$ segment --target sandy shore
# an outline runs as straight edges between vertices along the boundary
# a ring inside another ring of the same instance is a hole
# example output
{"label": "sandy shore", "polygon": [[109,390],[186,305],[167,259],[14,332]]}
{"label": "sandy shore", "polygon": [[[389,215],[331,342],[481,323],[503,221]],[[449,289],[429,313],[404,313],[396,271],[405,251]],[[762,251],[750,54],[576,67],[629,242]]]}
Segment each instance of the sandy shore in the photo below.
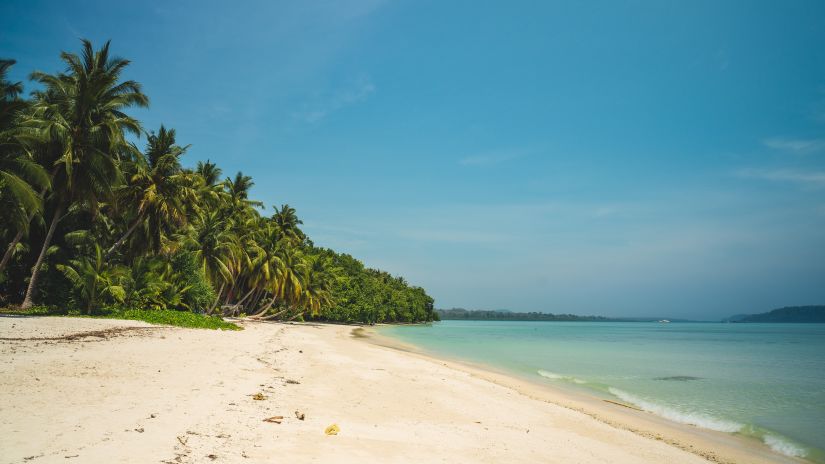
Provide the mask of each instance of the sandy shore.
{"label": "sandy shore", "polygon": [[[619,463],[794,462],[757,446],[745,446],[735,438],[675,425],[623,407],[555,392],[517,379],[467,366],[377,345],[352,336],[353,327],[248,323],[240,333],[152,326],[138,322],[85,319],[0,317],[0,463],[92,462],[177,463],[224,462],[383,462],[486,462]],[[332,423],[341,427],[338,436],[326,436],[323,430]],[[262,420],[274,416],[284,416],[280,424]],[[305,414],[304,420],[297,419],[295,411]]]}

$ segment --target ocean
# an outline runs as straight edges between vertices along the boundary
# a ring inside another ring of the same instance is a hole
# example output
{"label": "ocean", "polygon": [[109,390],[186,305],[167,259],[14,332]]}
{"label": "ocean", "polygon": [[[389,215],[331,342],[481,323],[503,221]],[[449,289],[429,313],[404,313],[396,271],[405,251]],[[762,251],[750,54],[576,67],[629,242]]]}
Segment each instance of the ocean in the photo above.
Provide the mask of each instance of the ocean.
{"label": "ocean", "polygon": [[825,464],[825,324],[634,323],[624,322],[541,322],[443,321],[427,325],[389,326],[381,328],[381,333],[415,345],[427,352],[487,365],[547,384],[580,389],[601,397],[617,399],[674,421],[723,432],[741,434],[760,440],[778,452]]}

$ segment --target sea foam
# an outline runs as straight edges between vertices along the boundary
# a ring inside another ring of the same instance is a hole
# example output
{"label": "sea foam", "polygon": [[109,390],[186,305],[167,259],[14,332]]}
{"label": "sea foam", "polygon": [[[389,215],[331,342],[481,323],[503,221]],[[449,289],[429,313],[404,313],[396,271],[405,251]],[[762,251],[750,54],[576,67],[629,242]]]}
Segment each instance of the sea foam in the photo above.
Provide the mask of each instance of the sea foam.
{"label": "sea foam", "polygon": [[738,432],[743,429],[744,425],[733,421],[716,418],[700,413],[680,411],[676,409],[658,404],[635,396],[617,388],[611,387],[607,390],[615,396],[644,410],[655,414],[675,422],[696,426],[712,430],[731,433]]}
{"label": "sea foam", "polygon": [[578,384],[583,384],[587,383],[586,381],[572,376],[567,376],[544,370],[540,369],[536,372],[541,376],[550,379],[555,380],[559,380],[566,381]]}
{"label": "sea foam", "polygon": [[803,458],[807,456],[806,450],[802,447],[771,434],[765,434],[763,438],[764,443],[768,445],[772,449],[777,452],[790,456]]}

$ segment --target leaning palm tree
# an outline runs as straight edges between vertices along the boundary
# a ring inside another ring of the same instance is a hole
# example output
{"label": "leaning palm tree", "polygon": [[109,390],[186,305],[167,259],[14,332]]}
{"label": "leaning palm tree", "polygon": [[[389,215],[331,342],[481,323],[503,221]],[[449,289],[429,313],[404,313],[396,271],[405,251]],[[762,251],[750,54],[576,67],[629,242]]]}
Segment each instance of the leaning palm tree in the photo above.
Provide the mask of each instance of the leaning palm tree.
{"label": "leaning palm tree", "polygon": [[118,154],[128,152],[131,147],[124,138],[124,131],[140,136],[141,127],[138,121],[123,112],[129,107],[148,107],[148,98],[142,93],[140,84],[131,80],[121,81],[121,73],[130,64],[128,60],[110,56],[108,41],[96,52],[88,40],[82,40],[82,56],[66,52],[61,53],[61,59],[67,64],[67,71],[57,74],[33,72],[31,78],[44,86],[44,90],[35,92],[31,118],[23,125],[37,136],[58,147],[52,184],[51,206],[52,214],[42,247],[33,267],[22,308],[31,307],[41,267],[58,224],[71,203],[82,203],[89,211],[96,212],[100,201],[112,198],[113,189],[120,177],[117,162]]}
{"label": "leaning palm tree", "polygon": [[120,193],[127,205],[133,207],[136,215],[127,229],[105,254],[107,260],[141,224],[145,226],[142,242],[157,253],[161,247],[163,231],[182,226],[187,222],[187,205],[195,202],[196,193],[188,184],[185,173],[180,166],[180,158],[190,146],[181,147],[175,144],[175,129],[166,129],[162,124],[158,132],[149,134],[147,148],[145,156],[139,156],[135,165],[135,172]]}
{"label": "leaning palm tree", "polygon": [[191,226],[187,236],[179,238],[184,247],[192,251],[198,264],[209,282],[214,287],[220,284],[217,296],[211,307],[210,311],[215,307],[220,299],[226,285],[232,282],[233,275],[232,268],[235,258],[238,253],[237,237],[228,229],[226,220],[221,217],[218,213],[214,211],[205,215],[197,225]]}
{"label": "leaning palm tree", "polygon": [[302,317],[308,310],[312,316],[318,316],[322,308],[330,305],[333,301],[332,290],[335,277],[332,272],[332,268],[326,260],[319,256],[315,256],[308,259],[301,275],[301,286],[302,288],[299,300],[302,309],[299,313],[293,316],[293,318]]}
{"label": "leaning palm tree", "polygon": [[49,187],[49,180],[45,170],[35,161],[19,140],[16,126],[27,103],[19,98],[23,84],[7,82],[6,77],[9,68],[14,64],[14,60],[0,60],[0,209],[6,213],[7,221],[4,227],[8,230],[2,231],[16,234],[7,247],[0,263],[0,275],[5,268],[18,244],[26,232],[34,215],[42,212],[42,193],[38,194],[34,189],[39,188],[43,193]]}

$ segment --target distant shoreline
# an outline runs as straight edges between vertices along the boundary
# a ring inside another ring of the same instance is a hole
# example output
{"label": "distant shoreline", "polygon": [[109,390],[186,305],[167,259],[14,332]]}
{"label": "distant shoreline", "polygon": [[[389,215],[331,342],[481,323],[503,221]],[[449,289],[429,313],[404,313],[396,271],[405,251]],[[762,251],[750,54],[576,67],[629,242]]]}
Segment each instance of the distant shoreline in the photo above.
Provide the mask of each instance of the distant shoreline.
{"label": "distant shoreline", "polygon": [[469,310],[462,308],[439,309],[435,310],[441,320],[508,321],[544,321],[567,322],[637,322],[690,323],[801,323],[825,323],[825,305],[809,305],[807,306],[795,306],[779,308],[764,313],[752,314],[740,314],[717,320],[692,320],[680,318],[664,317],[610,317],[590,315],[559,314],[540,312],[514,312],[506,310]]}

